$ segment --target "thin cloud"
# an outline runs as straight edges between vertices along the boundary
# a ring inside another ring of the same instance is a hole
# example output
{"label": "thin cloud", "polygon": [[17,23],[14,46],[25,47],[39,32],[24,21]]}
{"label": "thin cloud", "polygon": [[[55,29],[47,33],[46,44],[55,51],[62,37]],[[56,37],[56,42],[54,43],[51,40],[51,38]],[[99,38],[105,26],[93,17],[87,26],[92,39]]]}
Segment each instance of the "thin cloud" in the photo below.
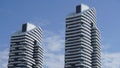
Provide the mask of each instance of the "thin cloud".
{"label": "thin cloud", "polygon": [[63,40],[60,36],[54,35],[55,36],[48,37],[45,39],[46,47],[49,51],[53,51],[53,52],[57,51],[61,51],[63,49],[64,45],[64,38]]}
{"label": "thin cloud", "polygon": [[8,48],[2,51],[0,51],[0,68],[7,68],[8,60],[8,55],[9,49]]}
{"label": "thin cloud", "polygon": [[45,54],[44,67],[45,68],[64,68],[64,56],[63,51],[64,53],[63,49],[64,51],[64,39],[61,35],[50,32],[47,31],[47,35],[45,37],[43,42],[44,42],[43,46],[44,44]]}
{"label": "thin cloud", "polygon": [[102,56],[102,64],[103,68],[120,68],[120,53],[103,53]]}

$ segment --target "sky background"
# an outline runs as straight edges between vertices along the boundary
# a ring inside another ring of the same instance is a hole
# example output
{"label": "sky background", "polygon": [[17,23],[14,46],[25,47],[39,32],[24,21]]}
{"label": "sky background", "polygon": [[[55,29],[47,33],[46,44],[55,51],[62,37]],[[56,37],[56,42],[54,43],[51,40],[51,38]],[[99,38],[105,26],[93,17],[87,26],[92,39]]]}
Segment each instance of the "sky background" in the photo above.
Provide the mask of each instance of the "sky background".
{"label": "sky background", "polygon": [[20,30],[23,23],[30,22],[38,26],[42,26],[41,27],[43,30],[43,45],[45,52],[44,64],[44,68],[63,68],[64,66],[64,44],[65,26],[65,18],[69,13],[74,12],[75,12],[75,6],[81,4],[81,3],[86,4],[91,7],[95,7],[96,8],[97,18],[97,25],[100,30],[101,34],[102,60],[102,67],[105,68],[120,68],[120,58],[119,60],[120,54],[120,11],[120,0],[0,0],[0,68],[7,68],[6,65],[7,65],[9,48],[10,44],[10,38],[11,34],[18,30]]}

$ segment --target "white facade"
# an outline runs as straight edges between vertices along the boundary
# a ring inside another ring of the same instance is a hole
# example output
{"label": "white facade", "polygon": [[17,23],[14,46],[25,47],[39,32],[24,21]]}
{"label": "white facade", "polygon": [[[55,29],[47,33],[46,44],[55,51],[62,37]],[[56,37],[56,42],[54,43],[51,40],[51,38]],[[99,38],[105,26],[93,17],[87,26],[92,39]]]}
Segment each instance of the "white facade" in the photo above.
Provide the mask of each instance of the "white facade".
{"label": "white facade", "polygon": [[83,5],[78,5],[76,8],[76,13],[73,13],[66,17],[66,31],[65,40],[66,38],[65,43],[65,68],[101,68],[100,51],[101,50],[100,45],[100,34],[98,28],[96,26],[96,18],[95,9],[93,8],[89,8],[88,6],[81,4]]}
{"label": "white facade", "polygon": [[10,50],[9,57],[8,68],[42,68],[43,64],[43,48],[41,46],[41,41],[42,39],[41,34],[42,36],[41,32],[42,34],[41,28],[35,26],[35,25],[28,23],[22,25],[22,30],[18,32],[14,32],[16,33],[12,34],[11,39]]}

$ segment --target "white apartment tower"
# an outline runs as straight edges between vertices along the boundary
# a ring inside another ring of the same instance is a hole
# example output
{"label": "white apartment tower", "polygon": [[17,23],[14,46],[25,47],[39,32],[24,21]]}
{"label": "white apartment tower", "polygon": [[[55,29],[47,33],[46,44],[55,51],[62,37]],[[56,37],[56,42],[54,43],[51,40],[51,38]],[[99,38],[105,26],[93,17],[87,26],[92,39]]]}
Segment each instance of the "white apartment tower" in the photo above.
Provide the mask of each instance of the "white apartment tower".
{"label": "white apartment tower", "polygon": [[40,27],[36,27],[35,25],[28,23],[22,25],[22,29],[21,30],[16,32],[12,34],[11,39],[10,48],[9,59],[8,64],[8,68],[42,68],[43,64],[43,48],[41,46],[41,41],[42,43],[41,39],[42,41],[41,35],[42,31]]}
{"label": "white apartment tower", "polygon": [[101,68],[101,52],[100,54],[101,50],[100,45],[101,45],[100,40],[100,33],[96,25],[96,19],[95,8],[91,8],[83,4],[76,6],[76,12],[74,13],[69,14],[66,18],[66,27],[65,44],[65,68]]}

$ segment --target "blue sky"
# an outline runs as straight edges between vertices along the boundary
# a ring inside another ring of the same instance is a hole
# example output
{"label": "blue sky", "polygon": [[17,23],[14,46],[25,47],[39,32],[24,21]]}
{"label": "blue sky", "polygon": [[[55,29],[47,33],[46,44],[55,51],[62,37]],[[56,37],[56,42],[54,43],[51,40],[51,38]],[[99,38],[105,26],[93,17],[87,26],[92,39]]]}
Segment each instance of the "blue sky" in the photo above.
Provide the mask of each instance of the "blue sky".
{"label": "blue sky", "polygon": [[[44,37],[43,41],[45,45],[42,46],[45,48],[47,56],[45,57],[48,59],[48,58],[52,60],[49,60],[45,60],[45,68],[52,68],[51,64],[46,61],[53,61],[53,62],[57,61],[57,60],[61,62],[62,67],[63,66],[63,62],[62,58],[64,57],[63,55],[64,45],[64,41],[65,23],[65,18],[69,13],[74,12],[75,12],[75,6],[82,3],[86,4],[91,7],[95,7],[96,8],[97,18],[97,25],[101,32],[101,38],[103,58],[103,63],[106,63],[102,66],[105,68],[120,68],[120,62],[117,62],[118,58],[117,60],[116,58],[120,57],[120,34],[120,30],[119,32],[120,26],[119,28],[120,22],[120,10],[119,5],[120,7],[120,1],[118,0],[76,0],[33,0],[0,0],[0,54],[4,56],[2,57],[0,57],[0,64],[1,62],[0,67],[3,68],[1,66],[5,66],[6,62],[2,61],[4,60],[7,61],[7,56],[10,42],[10,35],[17,30],[18,30],[21,28],[21,24],[28,22],[32,22],[34,24],[42,27],[43,31]],[[57,55],[54,54],[58,54],[57,58],[55,59],[51,58]],[[117,67],[113,67],[109,65],[111,64],[115,64],[112,66],[116,66]],[[59,67],[53,67],[55,68],[59,68],[60,66],[58,65]],[[109,58],[108,60],[104,60],[107,58]],[[52,42],[51,39],[54,39]],[[57,43],[52,43],[55,42]],[[53,46],[52,48],[50,47]],[[5,57],[6,57],[6,58],[2,58]],[[113,59],[115,60],[110,60]],[[57,47],[57,51],[56,49]],[[49,54],[51,55],[48,55]],[[109,60],[111,61],[108,61]]]}

